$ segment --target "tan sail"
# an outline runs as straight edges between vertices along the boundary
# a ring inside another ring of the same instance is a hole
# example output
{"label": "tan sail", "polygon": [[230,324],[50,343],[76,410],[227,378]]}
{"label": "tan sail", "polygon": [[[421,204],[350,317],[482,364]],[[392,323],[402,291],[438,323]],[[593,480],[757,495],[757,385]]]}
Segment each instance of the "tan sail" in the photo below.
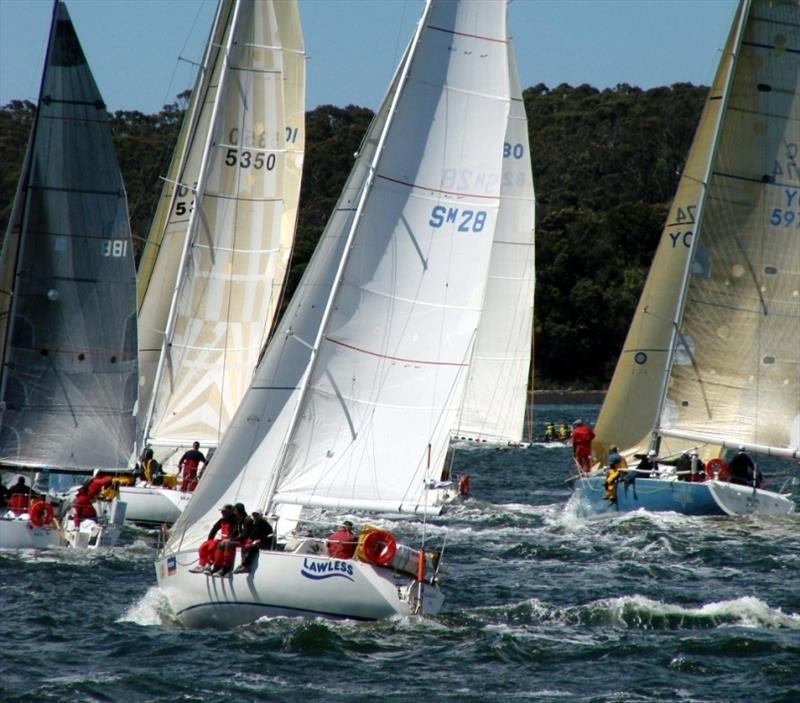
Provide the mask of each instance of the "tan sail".
{"label": "tan sail", "polygon": [[[272,323],[286,272],[296,216],[303,148],[304,56],[296,4],[261,1],[224,4],[219,21],[228,28],[211,32],[220,39],[206,69],[210,78],[197,84],[204,94],[196,99],[199,111],[192,134],[186,136],[187,154],[174,198],[166,186],[161,206],[171,202],[166,226],[140,312],[142,374],[140,380],[143,389],[140,413],[145,443],[163,447],[179,447],[198,441],[205,446],[215,446],[241,401]],[[287,122],[287,105],[293,116]]]}
{"label": "tan sail", "polygon": [[[710,91],[666,222],[648,276],[597,422],[593,449],[596,459],[605,462],[609,446],[616,445],[632,452],[646,450],[658,417],[661,392],[667,367],[670,344],[681,295],[684,273],[696,224],[695,218],[704,188],[703,183],[714,146],[724,90],[730,75],[735,37],[731,35],[728,39]],[[664,445],[664,452],[681,451],[675,440],[670,440],[670,446]]]}

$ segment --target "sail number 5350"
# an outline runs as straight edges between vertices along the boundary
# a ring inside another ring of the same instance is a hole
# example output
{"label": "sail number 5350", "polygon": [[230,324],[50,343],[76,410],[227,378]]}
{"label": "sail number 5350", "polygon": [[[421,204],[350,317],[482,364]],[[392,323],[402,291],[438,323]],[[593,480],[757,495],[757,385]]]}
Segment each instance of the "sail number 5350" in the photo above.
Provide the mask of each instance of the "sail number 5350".
{"label": "sail number 5350", "polygon": [[[264,168],[269,171],[274,170],[276,163],[276,157],[274,153],[270,153],[265,156],[262,152],[253,153],[248,150],[242,150],[238,155],[238,165],[242,168],[253,168],[257,170]],[[226,153],[225,164],[229,166],[233,166],[237,165],[237,149],[233,148],[229,148]]]}
{"label": "sail number 5350", "polygon": [[462,232],[481,232],[484,228],[487,216],[486,211],[461,210],[458,208],[449,208],[441,205],[433,206],[429,225],[434,228],[440,228],[446,223],[458,224],[457,231]]}

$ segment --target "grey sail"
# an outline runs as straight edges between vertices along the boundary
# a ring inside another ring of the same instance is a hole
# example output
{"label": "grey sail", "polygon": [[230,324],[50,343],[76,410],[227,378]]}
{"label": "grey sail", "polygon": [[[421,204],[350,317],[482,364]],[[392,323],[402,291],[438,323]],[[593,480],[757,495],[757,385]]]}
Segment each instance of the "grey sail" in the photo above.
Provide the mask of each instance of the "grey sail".
{"label": "grey sail", "polygon": [[137,377],[134,260],[125,192],[113,145],[109,116],[91,73],[65,6],[56,2],[37,111],[0,260],[0,341],[2,347],[0,463],[32,467],[45,466],[81,470],[124,467],[134,442]]}

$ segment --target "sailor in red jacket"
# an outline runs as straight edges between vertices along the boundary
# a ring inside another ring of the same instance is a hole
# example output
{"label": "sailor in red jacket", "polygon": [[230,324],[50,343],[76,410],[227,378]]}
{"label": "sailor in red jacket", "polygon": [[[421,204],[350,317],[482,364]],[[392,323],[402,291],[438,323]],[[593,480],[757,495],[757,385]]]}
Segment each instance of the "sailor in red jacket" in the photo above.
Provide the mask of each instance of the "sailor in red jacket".
{"label": "sailor in red jacket", "polygon": [[78,491],[72,505],[73,513],[73,524],[77,530],[83,520],[87,519],[97,522],[97,514],[90,497],[86,488],[82,486]]}
{"label": "sailor in red jacket", "polygon": [[591,453],[591,445],[595,435],[594,431],[588,425],[584,424],[582,420],[578,419],[573,423],[572,442],[573,454],[577,465],[582,472],[589,472],[591,469],[592,462]]}
{"label": "sailor in red jacket", "polygon": [[236,540],[238,533],[238,523],[233,505],[227,503],[221,510],[222,515],[211,528],[207,539],[199,547],[199,558],[197,566],[189,570],[192,573],[200,573],[213,574],[223,572],[225,576],[231,569],[233,560],[235,556],[235,549],[238,544]]}
{"label": "sailor in red jacket", "polygon": [[358,539],[353,530],[353,524],[349,521],[344,521],[341,525],[339,529],[331,534],[328,539],[327,545],[329,556],[339,559],[350,559],[354,556],[358,542]]}

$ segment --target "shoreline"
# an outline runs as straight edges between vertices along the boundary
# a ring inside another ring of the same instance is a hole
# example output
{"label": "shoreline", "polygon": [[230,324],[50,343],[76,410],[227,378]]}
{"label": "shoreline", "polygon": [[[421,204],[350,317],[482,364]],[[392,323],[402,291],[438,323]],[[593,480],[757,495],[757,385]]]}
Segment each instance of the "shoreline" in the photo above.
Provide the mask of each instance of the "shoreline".
{"label": "shoreline", "polygon": [[534,406],[541,404],[602,404],[606,394],[606,390],[534,390],[530,395],[530,399]]}

